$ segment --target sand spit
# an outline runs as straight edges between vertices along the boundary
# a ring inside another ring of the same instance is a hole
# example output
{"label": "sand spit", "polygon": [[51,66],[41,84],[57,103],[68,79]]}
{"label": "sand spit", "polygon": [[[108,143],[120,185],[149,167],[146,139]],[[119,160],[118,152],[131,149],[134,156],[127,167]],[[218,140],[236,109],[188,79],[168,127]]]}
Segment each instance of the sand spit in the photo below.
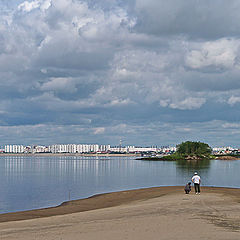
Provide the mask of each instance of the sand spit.
{"label": "sand spit", "polygon": [[78,239],[85,240],[95,239],[113,240],[128,239],[134,240],[159,239],[163,240],[168,239],[215,239],[226,240],[230,239],[235,240],[240,239],[240,189],[215,188],[209,187],[202,188],[202,195],[196,195],[192,193],[186,196],[183,192],[183,187],[162,187],[158,188],[153,188],[119,192],[99,195],[86,199],[73,201],[65,203],[57,207],[24,212],[5,214],[0,215],[0,239],[27,239],[42,239],[46,240],[61,239],[69,239],[73,240]]}

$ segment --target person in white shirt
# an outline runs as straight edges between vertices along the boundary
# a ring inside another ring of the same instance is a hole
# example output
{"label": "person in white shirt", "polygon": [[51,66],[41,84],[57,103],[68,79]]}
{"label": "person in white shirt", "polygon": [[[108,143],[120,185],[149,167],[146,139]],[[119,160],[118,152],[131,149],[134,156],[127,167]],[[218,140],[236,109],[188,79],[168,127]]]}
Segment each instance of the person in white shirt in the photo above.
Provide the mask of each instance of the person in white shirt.
{"label": "person in white shirt", "polygon": [[197,172],[195,172],[193,177],[192,178],[192,182],[194,183],[195,191],[196,194],[200,194],[200,187],[201,179]]}

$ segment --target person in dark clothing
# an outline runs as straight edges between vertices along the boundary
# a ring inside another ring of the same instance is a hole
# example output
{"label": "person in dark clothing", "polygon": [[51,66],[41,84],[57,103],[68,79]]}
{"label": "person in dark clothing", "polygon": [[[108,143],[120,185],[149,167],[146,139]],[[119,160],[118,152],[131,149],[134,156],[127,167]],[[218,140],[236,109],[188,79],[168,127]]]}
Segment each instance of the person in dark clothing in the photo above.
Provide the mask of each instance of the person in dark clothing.
{"label": "person in dark clothing", "polygon": [[187,184],[186,185],[184,189],[186,194],[189,194],[191,190],[191,182],[190,182]]}

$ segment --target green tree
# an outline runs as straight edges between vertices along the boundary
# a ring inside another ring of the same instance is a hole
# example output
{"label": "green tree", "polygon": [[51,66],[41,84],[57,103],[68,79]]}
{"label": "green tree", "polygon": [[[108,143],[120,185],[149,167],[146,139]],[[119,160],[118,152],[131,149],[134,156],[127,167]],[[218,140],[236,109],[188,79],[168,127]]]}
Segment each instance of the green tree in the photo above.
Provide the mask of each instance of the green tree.
{"label": "green tree", "polygon": [[187,156],[185,155],[194,156],[192,155],[201,156],[207,156],[211,154],[212,150],[210,146],[208,144],[200,142],[195,142],[187,141],[182,143],[177,146],[177,153],[183,155]]}

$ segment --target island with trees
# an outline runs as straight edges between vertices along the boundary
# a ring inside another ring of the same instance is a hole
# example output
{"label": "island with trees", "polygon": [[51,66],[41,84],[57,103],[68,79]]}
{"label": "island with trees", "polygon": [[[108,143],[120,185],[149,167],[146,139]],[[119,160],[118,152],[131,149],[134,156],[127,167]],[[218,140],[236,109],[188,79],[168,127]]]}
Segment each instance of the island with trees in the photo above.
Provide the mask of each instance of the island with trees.
{"label": "island with trees", "polygon": [[158,157],[144,157],[140,159],[143,160],[164,160],[168,161],[185,160],[196,160],[209,159],[213,159],[217,158],[213,155],[212,156],[212,151],[211,147],[207,144],[202,142],[197,142],[188,141],[184,142],[180,143],[182,144],[177,145],[177,150],[174,154]]}

